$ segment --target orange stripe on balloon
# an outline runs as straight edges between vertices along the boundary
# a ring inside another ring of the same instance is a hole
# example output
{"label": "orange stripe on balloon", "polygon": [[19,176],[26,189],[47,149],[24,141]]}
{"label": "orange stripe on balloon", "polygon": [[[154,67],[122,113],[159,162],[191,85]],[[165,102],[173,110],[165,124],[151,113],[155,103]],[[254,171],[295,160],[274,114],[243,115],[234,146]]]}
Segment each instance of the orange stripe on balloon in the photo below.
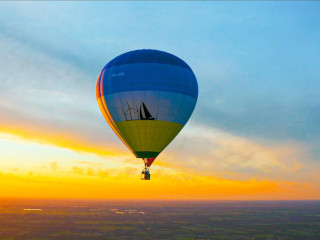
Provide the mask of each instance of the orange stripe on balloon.
{"label": "orange stripe on balloon", "polygon": [[[99,81],[99,90],[101,102],[104,109],[106,115],[107,115],[109,122],[108,120],[109,125],[111,124],[113,129],[116,129],[116,131],[120,136],[120,134],[112,118],[108,108],[106,104],[106,103],[103,92],[103,81]],[[102,73],[101,79],[103,79],[104,75],[104,70]]]}
{"label": "orange stripe on balloon", "polygon": [[101,73],[100,73],[97,80],[96,87],[96,100],[97,98],[97,101],[100,96],[100,88],[99,90],[100,83],[100,79]]}
{"label": "orange stripe on balloon", "polygon": [[[95,94],[98,96],[97,101],[100,109],[104,117],[109,125],[116,134],[120,139],[127,147],[132,153],[134,153],[133,151],[125,141],[123,137],[120,133],[113,120],[106,104],[103,94],[103,81],[100,81],[100,74],[97,80],[96,92],[97,91],[99,92]],[[101,77],[102,78],[103,78],[104,70]]]}

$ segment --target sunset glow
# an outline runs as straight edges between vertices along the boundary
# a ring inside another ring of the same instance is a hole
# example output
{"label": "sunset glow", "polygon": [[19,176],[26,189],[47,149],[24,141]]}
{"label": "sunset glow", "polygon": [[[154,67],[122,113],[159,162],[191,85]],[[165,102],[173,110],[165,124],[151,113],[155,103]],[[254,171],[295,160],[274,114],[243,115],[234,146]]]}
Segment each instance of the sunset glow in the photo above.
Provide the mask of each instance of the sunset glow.
{"label": "sunset glow", "polygon": [[[258,2],[250,6],[244,3],[233,9],[220,2],[172,4],[157,2],[147,3],[131,2],[123,9],[117,2],[46,3],[33,3],[23,4],[2,2],[0,19],[0,198],[164,199],[205,200],[279,200],[320,199],[319,122],[319,104],[318,89],[320,85],[319,52],[319,24],[305,27],[319,20],[319,4],[315,7],[304,5],[310,12],[299,10],[299,2],[288,7],[285,3],[268,3],[267,7],[258,7],[266,3]],[[100,112],[96,99],[96,79],[106,63],[121,53],[132,50],[150,48],[171,52],[185,59],[194,71],[199,83],[199,99],[193,115],[186,126],[167,148],[162,152],[153,164],[151,181],[141,181],[139,177],[144,163],[132,154],[111,129]],[[195,22],[186,20],[195,14],[200,17]],[[293,22],[288,22],[284,16],[292,16]],[[153,19],[146,13],[153,10]],[[75,14],[74,19],[69,16],[70,12]]]}

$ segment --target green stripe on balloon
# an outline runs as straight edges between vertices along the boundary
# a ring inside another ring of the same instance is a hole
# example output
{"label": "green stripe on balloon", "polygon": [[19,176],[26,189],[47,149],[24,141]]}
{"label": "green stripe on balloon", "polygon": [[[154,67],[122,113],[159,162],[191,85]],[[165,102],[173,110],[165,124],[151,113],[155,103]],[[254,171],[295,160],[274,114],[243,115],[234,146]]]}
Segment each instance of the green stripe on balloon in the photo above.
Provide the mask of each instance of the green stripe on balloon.
{"label": "green stripe on balloon", "polygon": [[152,120],[135,120],[131,121],[124,121],[115,123],[119,132],[126,142],[134,152],[161,152],[175,137],[180,131],[184,127],[181,124],[173,122],[162,121]]}

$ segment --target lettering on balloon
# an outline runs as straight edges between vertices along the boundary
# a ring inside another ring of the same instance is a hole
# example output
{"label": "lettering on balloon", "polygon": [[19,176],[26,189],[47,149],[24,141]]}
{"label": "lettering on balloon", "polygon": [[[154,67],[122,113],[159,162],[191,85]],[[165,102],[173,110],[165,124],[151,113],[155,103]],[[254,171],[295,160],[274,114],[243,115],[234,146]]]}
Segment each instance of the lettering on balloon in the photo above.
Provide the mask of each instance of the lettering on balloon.
{"label": "lettering on balloon", "polygon": [[114,73],[113,72],[112,77],[121,77],[125,75],[125,73],[124,72],[120,72],[118,73]]}

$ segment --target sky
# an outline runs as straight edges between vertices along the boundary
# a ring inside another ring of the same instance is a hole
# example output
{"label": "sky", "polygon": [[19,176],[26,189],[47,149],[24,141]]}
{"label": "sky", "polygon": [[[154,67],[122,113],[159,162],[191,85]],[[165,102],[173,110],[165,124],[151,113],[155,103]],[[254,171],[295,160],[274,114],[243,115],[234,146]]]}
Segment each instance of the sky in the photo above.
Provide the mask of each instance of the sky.
{"label": "sky", "polygon": [[[26,2],[0,2],[0,197],[31,198],[143,199],[185,199],[268,200],[305,199],[320,199],[320,124],[320,57],[320,2],[262,2],[258,1],[222,2],[218,1],[206,2],[189,1],[165,2],[154,1],[126,2]],[[117,137],[105,121],[96,103],[95,88],[96,80],[102,68],[111,60],[122,53],[137,49],[155,49],[169,52],[183,59],[193,70],[198,80],[199,96],[195,111],[186,126],[168,147],[158,157],[151,169],[151,181],[143,181],[139,179],[143,165],[141,159],[136,159]]]}

